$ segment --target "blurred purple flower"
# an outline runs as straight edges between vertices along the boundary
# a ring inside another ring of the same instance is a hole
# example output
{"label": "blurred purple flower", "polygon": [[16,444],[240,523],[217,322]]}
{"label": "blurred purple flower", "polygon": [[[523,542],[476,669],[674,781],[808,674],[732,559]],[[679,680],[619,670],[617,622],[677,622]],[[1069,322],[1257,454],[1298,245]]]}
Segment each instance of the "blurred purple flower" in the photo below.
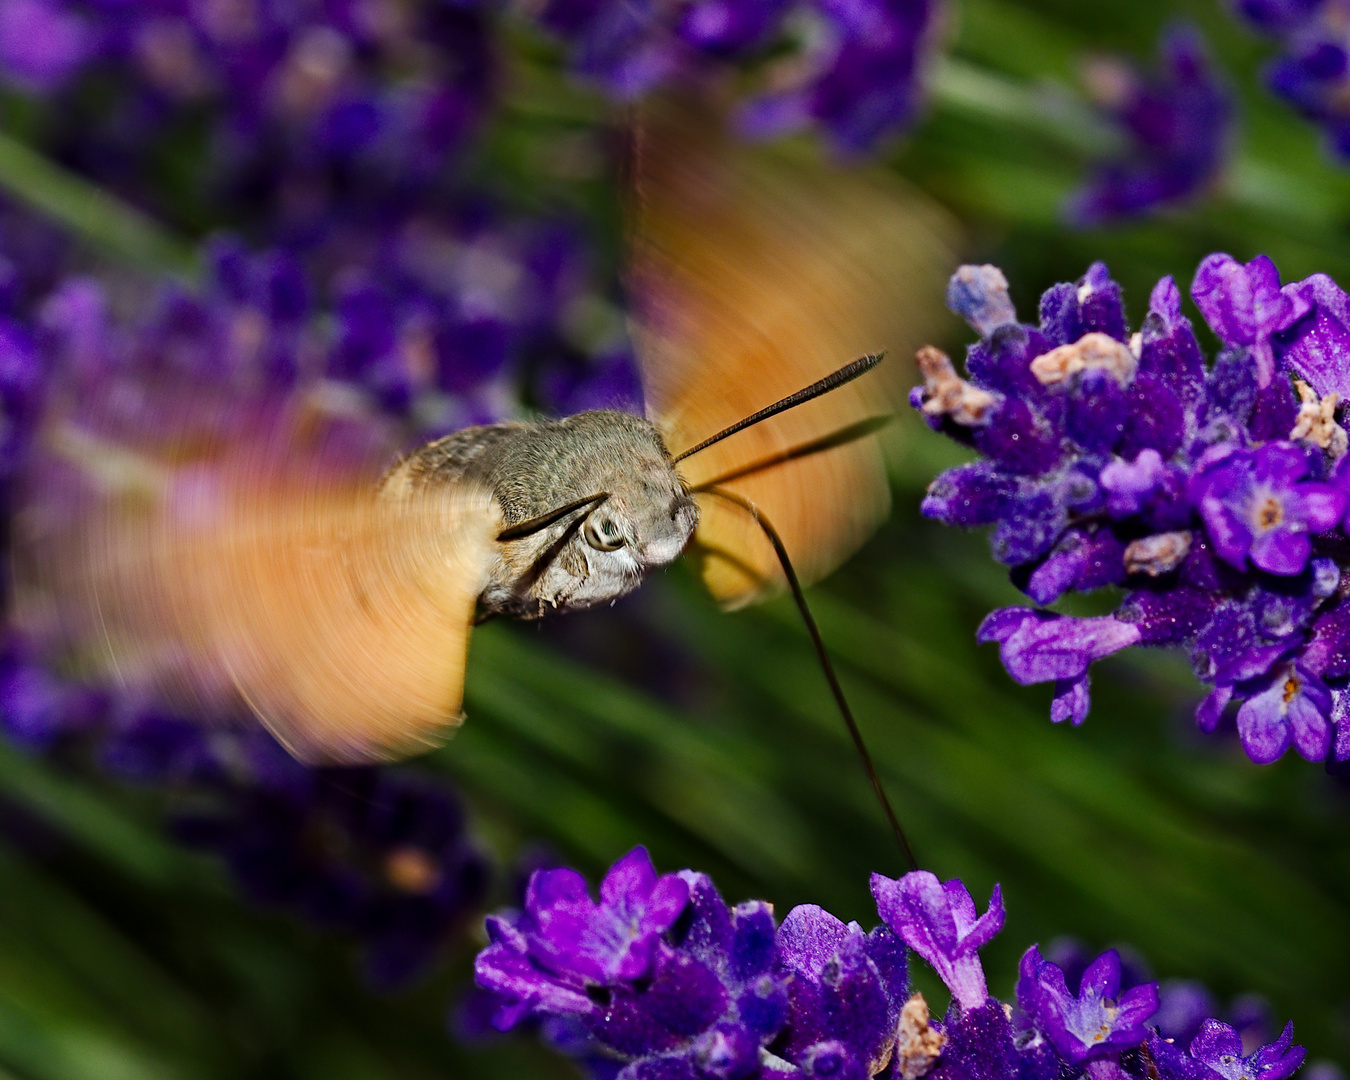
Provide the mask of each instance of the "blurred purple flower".
{"label": "blurred purple flower", "polygon": [[1346,89],[1350,84],[1350,43],[1345,34],[1344,8],[1340,0],[1236,0],[1234,6],[1253,28],[1278,42],[1283,52],[1266,67],[1265,80],[1273,92],[1322,129],[1330,152],[1342,159],[1350,155],[1350,113],[1347,109]]}
{"label": "blurred purple flower", "polygon": [[1160,72],[1149,78],[1127,63],[1100,59],[1088,65],[1088,81],[1108,119],[1124,133],[1128,146],[1121,157],[1094,166],[1084,188],[1071,197],[1066,208],[1070,221],[1087,227],[1196,199],[1217,180],[1231,152],[1235,122],[1233,96],[1209,62],[1200,34],[1190,26],[1168,30],[1159,44]]}
{"label": "blurred purple flower", "polygon": [[0,73],[24,88],[41,93],[49,93],[59,88],[96,53],[97,35],[86,19],[61,3],[48,0],[0,0]]}

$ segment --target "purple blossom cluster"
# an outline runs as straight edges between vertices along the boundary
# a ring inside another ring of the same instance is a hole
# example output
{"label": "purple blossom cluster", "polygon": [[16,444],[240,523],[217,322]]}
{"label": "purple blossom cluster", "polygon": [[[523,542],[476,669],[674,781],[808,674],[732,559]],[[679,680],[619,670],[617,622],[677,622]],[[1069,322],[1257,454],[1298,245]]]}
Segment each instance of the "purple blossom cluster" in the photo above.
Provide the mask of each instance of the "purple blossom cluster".
{"label": "purple blossom cluster", "polygon": [[[434,183],[447,158],[470,144],[494,102],[501,66],[494,34],[501,17],[488,3],[448,3],[408,7],[391,1],[290,4],[253,0],[227,8],[178,0],[139,0],[131,5],[100,0],[4,0],[0,5],[0,73],[15,87],[75,106],[80,80],[110,72],[129,89],[100,117],[99,138],[88,138],[88,110],[76,110],[86,130],[69,149],[130,169],[136,165],[135,141],[203,109],[218,113],[208,149],[226,188],[247,189],[252,200],[264,192],[297,208],[332,198],[354,181],[367,185],[373,175],[396,195]],[[627,101],[674,77],[724,61],[762,60],[787,45],[790,55],[772,60],[745,112],[746,130],[762,136],[814,122],[826,131],[841,153],[863,153],[913,122],[922,99],[922,77],[939,19],[938,0],[815,0],[698,0],[681,6],[611,0],[550,0],[537,11],[538,22],[566,43],[573,71]]]}
{"label": "purple blossom cluster", "polygon": [[358,941],[365,980],[376,990],[395,990],[425,975],[485,902],[490,879],[489,859],[469,836],[460,799],[448,785],[403,769],[309,768],[299,765],[270,736],[258,731],[204,733],[199,722],[143,711],[130,723],[105,733],[98,751],[104,767],[114,776],[167,788],[189,798],[195,809],[175,814],[170,831],[184,844],[220,856],[243,896],[261,907],[282,911]]}
{"label": "purple blossom cluster", "polygon": [[[1184,1041],[1164,1034],[1153,1022],[1160,1003],[1158,983],[1133,980],[1113,949],[1068,972],[1032,947],[1021,958],[1013,1006],[990,997],[978,951],[1001,930],[1005,915],[998,888],[981,915],[964,884],[918,870],[896,880],[875,873],[870,884],[882,924],[868,933],[811,904],[794,908],[776,927],[771,906],[758,900],[729,908],[706,876],[689,870],[658,876],[645,850],[638,847],[610,868],[595,903],[580,875],[569,869],[539,870],[531,878],[523,908],[488,918],[489,943],[476,958],[476,980],[496,1001],[495,1025],[503,1031],[534,1020],[558,1049],[578,1059],[590,1076],[631,1080],[741,1080],[777,1077],[910,1080],[1050,1080],[1085,1075],[1098,1080],[1283,1080],[1299,1068],[1305,1052],[1292,1043],[1292,1023],[1273,1042],[1245,1053],[1237,1028],[1206,1017]],[[910,992],[906,947],[929,963],[951,991],[951,1004],[942,1020],[931,1017],[923,995]]]}
{"label": "purple blossom cluster", "polygon": [[[5,0],[0,5],[0,74],[14,87],[52,100],[56,152],[79,167],[141,196],[143,155],[165,136],[203,116],[211,117],[200,176],[214,194],[254,208],[271,203],[279,220],[311,220],[336,200],[415,196],[436,183],[449,158],[471,143],[494,96],[498,68],[487,8],[475,4],[289,3],[261,0],[221,6],[168,0],[109,3],[99,0]],[[102,88],[96,99],[81,91],[93,81]]]}
{"label": "purple blossom cluster", "polygon": [[[433,388],[444,397],[486,394],[492,402],[458,402],[460,415],[428,417],[428,428],[442,430],[503,409],[520,396],[517,381],[538,375],[523,395],[540,405],[570,408],[598,399],[584,384],[594,371],[619,382],[599,388],[598,398],[633,394],[618,316],[607,313],[582,229],[572,220],[521,218],[480,194],[464,177],[496,92],[498,61],[495,16],[486,5],[442,3],[407,6],[394,0],[291,4],[254,0],[226,7],[175,0],[110,4],[92,0],[0,0],[0,74],[48,105],[43,150],[121,197],[180,227],[200,229],[227,223],[248,230],[247,241],[298,262],[308,280],[309,306],[297,319],[330,310],[340,322],[344,344],[332,351],[333,374],[384,395],[387,407],[410,406],[419,389]],[[199,127],[205,145],[184,164],[193,171],[170,192],[161,184],[166,147]],[[184,190],[193,192],[200,205],[184,205]]]}
{"label": "purple blossom cluster", "polygon": [[784,0],[697,0],[680,6],[622,0],[548,0],[540,15],[541,22],[567,43],[573,68],[622,100],[630,100],[678,74],[703,68],[718,60],[748,61],[760,56],[795,24],[801,37],[786,59],[775,60],[766,74],[767,88],[746,102],[741,113],[742,130],[753,137],[770,137],[811,124],[823,130],[838,153],[850,156],[870,152],[882,139],[905,130],[915,119],[922,101],[924,73],[940,20],[940,0],[816,0],[808,4]]}
{"label": "purple blossom cluster", "polygon": [[1265,80],[1273,92],[1322,129],[1330,152],[1341,158],[1350,157],[1350,29],[1350,9],[1343,0],[1233,0],[1236,11],[1254,29],[1278,42],[1283,52],[1266,67]]}
{"label": "purple blossom cluster", "polygon": [[1109,616],[1076,619],[1037,607],[995,610],[979,629],[979,640],[997,642],[1006,671],[1020,683],[1054,682],[1051,720],[1081,723],[1089,709],[1089,665],[1130,645],[1183,647],[1210,693],[1196,711],[1200,728],[1212,732],[1229,702],[1241,702],[1236,721],[1243,747],[1254,762],[1273,762],[1289,748],[1337,768],[1350,757],[1350,607],[1345,574],[1350,473],[1339,409],[1350,387],[1350,299],[1324,274],[1282,287],[1275,266],[1263,256],[1244,264],[1218,253],[1200,263],[1191,296],[1224,348],[1208,365],[1170,277],[1156,284],[1140,331],[1130,334],[1119,288],[1099,262],[1077,283],[1055,285],[1041,297],[1039,325],[1018,323],[1002,273],[992,266],[963,266],[951,279],[947,302],[984,337],[969,349],[964,379],[940,351],[928,347],[918,356],[926,381],[910,397],[930,425],[978,451],[980,460],[943,473],[931,484],[921,509],[928,518],[966,527],[993,525],[992,552],[1036,605],[1050,605],[1068,592],[1123,586],[1123,603]]}
{"label": "purple blossom cluster", "polygon": [[1094,166],[1083,189],[1072,195],[1066,209],[1069,220],[1083,227],[1138,216],[1160,207],[1174,206],[1202,195],[1218,178],[1231,152],[1236,115],[1233,97],[1209,61],[1199,32],[1189,27],[1176,27],[1164,34],[1159,45],[1159,71],[1149,76],[1125,61],[1095,57],[1084,67],[1087,87],[1110,123],[1123,134],[1126,145],[1121,155]]}

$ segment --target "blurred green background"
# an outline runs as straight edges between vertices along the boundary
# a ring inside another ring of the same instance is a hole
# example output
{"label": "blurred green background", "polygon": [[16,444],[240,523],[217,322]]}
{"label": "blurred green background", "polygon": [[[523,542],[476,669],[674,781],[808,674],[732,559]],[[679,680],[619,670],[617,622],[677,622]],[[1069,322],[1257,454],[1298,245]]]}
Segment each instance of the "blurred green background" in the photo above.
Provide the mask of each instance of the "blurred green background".
{"label": "blurred green background", "polygon": [[[916,510],[926,482],[957,454],[908,417],[903,421],[892,521],[811,600],[886,783],[924,864],[944,877],[961,876],[982,906],[995,882],[1003,886],[1008,926],[983,955],[993,991],[1009,997],[1018,956],[1030,944],[1072,934],[1095,948],[1126,941],[1163,977],[1201,978],[1222,1000],[1249,990],[1265,995],[1314,1058],[1350,1063],[1350,785],[1293,756],[1266,768],[1249,763],[1233,738],[1199,738],[1189,715],[1200,693],[1181,657],[1139,653],[1099,665],[1092,715],[1080,730],[1048,723],[1049,687],[1017,688],[973,632],[988,609],[1020,599],[988,556],[986,541],[923,521]],[[806,901],[872,925],[868,873],[903,870],[789,601],[723,616],[682,566],[619,606],[540,625],[488,624],[473,639],[465,729],[421,766],[453,778],[469,797],[475,830],[500,858],[505,901],[512,859],[540,845],[593,876],[636,843],[647,844],[659,868],[708,871],[730,901],[766,897],[780,912]],[[964,0],[949,7],[948,58],[937,67],[928,118],[888,159],[967,224],[966,259],[1001,264],[1025,316],[1043,288],[1107,260],[1137,326],[1154,280],[1171,272],[1184,287],[1205,253],[1270,254],[1288,281],[1321,271],[1350,284],[1350,173],[1324,156],[1315,131],[1262,91],[1258,71],[1270,50],[1214,3]],[[447,1037],[447,1004],[467,987],[475,936],[428,985],[392,999],[362,989],[347,945],[287,918],[256,913],[237,900],[217,861],[178,849],[160,829],[166,799],[0,747],[0,797],[13,824],[0,844],[0,1076],[69,1080],[567,1076],[572,1068],[523,1037],[468,1048]],[[1058,208],[1108,134],[1085,123],[1076,73],[1087,52],[1114,52],[1149,63],[1161,27],[1181,16],[1199,25],[1242,102],[1238,152],[1221,185],[1198,206],[1125,226],[1076,233],[1061,225]],[[524,209],[565,202],[604,221],[611,180],[552,181],[537,168],[555,144],[612,116],[602,102],[561,79],[552,47],[519,29],[512,82],[480,174]],[[109,208],[61,186],[19,150],[42,120],[6,100],[0,183],[77,226],[108,266],[130,251],[147,270],[170,249]],[[220,224],[185,191],[172,230],[188,241]],[[946,992],[923,972],[920,984],[940,1009]],[[967,335],[953,322],[947,348],[959,351]]]}

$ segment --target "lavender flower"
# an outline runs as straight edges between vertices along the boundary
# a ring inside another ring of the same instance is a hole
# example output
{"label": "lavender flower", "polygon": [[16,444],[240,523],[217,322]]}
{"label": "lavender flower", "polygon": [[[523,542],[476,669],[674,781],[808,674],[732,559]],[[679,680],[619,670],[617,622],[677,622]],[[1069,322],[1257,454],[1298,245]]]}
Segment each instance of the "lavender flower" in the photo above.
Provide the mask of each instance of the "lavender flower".
{"label": "lavender flower", "polygon": [[1157,983],[1136,986],[1121,994],[1121,960],[1115,949],[1106,951],[1085,969],[1078,992],[1070,991],[1063,971],[1056,965],[1043,959],[1035,945],[1022,957],[1016,991],[1018,1005],[1047,1036],[1061,1057],[1076,1064],[1139,1044],[1146,1037],[1145,1023],[1158,1009]]}
{"label": "lavender flower", "polygon": [[933,427],[980,451],[984,460],[946,472],[932,483],[922,508],[925,515],[965,527],[992,524],[994,553],[1034,602],[1048,605],[1067,592],[1124,585],[1124,603],[1111,615],[1085,620],[1024,607],[996,611],[980,626],[980,641],[998,641],[1004,666],[1018,682],[1055,682],[1052,720],[1082,722],[1089,708],[1088,671],[1092,662],[1133,644],[1185,647],[1199,679],[1214,688],[1196,712],[1201,729],[1213,730],[1224,707],[1239,701],[1238,732],[1253,761],[1272,762],[1292,746],[1310,760],[1343,757],[1335,702],[1350,680],[1350,618],[1343,600],[1344,521],[1350,485],[1346,435],[1338,420],[1350,339],[1349,299],[1324,275],[1281,288],[1276,267],[1262,256],[1244,265],[1218,253],[1202,261],[1191,290],[1197,304],[1226,348],[1208,368],[1170,277],[1157,283],[1141,330],[1130,335],[1118,288],[1100,263],[1076,284],[1055,286],[1042,297],[1039,326],[1016,323],[1002,276],[991,268],[963,268],[953,279],[950,301],[984,336],[969,352],[965,379],[936,349],[919,355],[926,382],[910,398]]}
{"label": "lavender flower", "polygon": [[1273,92],[1322,129],[1329,150],[1340,158],[1350,157],[1350,115],[1347,111],[1345,91],[1350,82],[1350,42],[1346,36],[1343,7],[1338,0],[1239,0],[1233,5],[1252,28],[1278,42],[1283,52],[1266,67],[1265,80]]}
{"label": "lavender flower", "polygon": [[1255,451],[1236,450],[1201,468],[1192,479],[1188,495],[1202,519],[1217,556],[1242,571],[1248,558],[1255,567],[1273,574],[1292,575],[1302,572],[1313,550],[1309,535],[1333,529],[1344,513],[1344,493],[1325,483],[1301,482],[1314,465],[1303,451],[1294,445],[1268,444]]}
{"label": "lavender flower", "polygon": [[163,759],[162,749],[147,745],[157,734],[145,719],[104,745],[104,762],[125,775],[132,765],[139,780],[159,780],[145,764],[157,748],[166,773],[183,775],[185,760],[195,759],[191,788],[218,805],[215,811],[180,816],[171,823],[176,837],[193,846],[220,854],[244,895],[260,905],[289,912],[327,929],[354,936],[362,945],[362,968],[369,985],[384,991],[408,985],[430,971],[444,947],[486,897],[490,865],[481,850],[467,837],[464,812],[454,791],[402,769],[303,769],[264,734],[207,742],[198,725],[180,721],[173,754]]}
{"label": "lavender flower", "polygon": [[880,916],[903,941],[917,952],[937,970],[963,1008],[969,1010],[981,1007],[989,995],[977,951],[992,939],[1002,927],[1005,915],[999,888],[995,886],[988,909],[977,919],[974,901],[958,879],[941,884],[932,873],[917,870],[896,881],[874,873],[871,885]]}
{"label": "lavender flower", "polygon": [[[1215,1019],[1198,1020],[1188,1050],[1165,1040],[1148,1026],[1159,1006],[1158,983],[1125,981],[1120,955],[1110,949],[1074,975],[1072,990],[1063,970],[1031,947],[1022,958],[1015,1009],[989,997],[976,951],[1000,930],[1004,914],[997,886],[987,913],[978,919],[965,884],[918,871],[895,881],[875,874],[871,884],[885,925],[867,933],[810,904],[792,909],[775,932],[770,906],[759,901],[728,909],[706,877],[688,870],[658,878],[641,848],[615,865],[611,903],[644,911],[661,882],[688,883],[684,909],[662,930],[668,911],[633,937],[654,947],[651,973],[641,978],[578,974],[591,955],[574,932],[542,949],[541,898],[560,880],[571,897],[579,879],[537,871],[524,910],[489,918],[490,943],[476,960],[478,983],[496,997],[498,1027],[509,1028],[533,1017],[554,1048],[578,1060],[590,1076],[642,1080],[786,1080],[790,1077],[907,1080],[1047,1080],[1084,1074],[1097,1080],[1214,1080],[1284,1080],[1302,1060],[1302,1048],[1291,1047],[1292,1029],[1245,1058],[1236,1030]],[[931,1020],[922,995],[908,995],[905,943],[929,960],[952,992],[952,1004],[942,1021]],[[590,918],[607,925],[608,917],[593,907]]]}
{"label": "lavender flower", "polygon": [[1231,151],[1235,114],[1232,96],[1210,64],[1198,32],[1188,27],[1169,30],[1159,43],[1159,74],[1149,78],[1126,63],[1100,59],[1087,65],[1088,84],[1110,121],[1123,131],[1128,146],[1122,157],[1094,166],[1085,187],[1071,197],[1066,209],[1070,221],[1085,226],[1141,215],[1159,207],[1172,206],[1197,198],[1216,181]]}
{"label": "lavender flower", "polygon": [[1149,1039],[1148,1048],[1162,1078],[1185,1077],[1189,1080],[1213,1080],[1216,1076],[1228,1080],[1285,1080],[1302,1065],[1305,1054],[1303,1047],[1292,1046],[1293,1022],[1286,1025],[1279,1038],[1248,1055],[1244,1055],[1242,1039],[1234,1027],[1214,1019],[1205,1019],[1190,1044],[1188,1054],[1184,1054],[1172,1043],[1156,1035]]}
{"label": "lavender flower", "polygon": [[938,0],[874,0],[850,4],[821,0],[808,5],[780,0],[700,0],[690,5],[665,8],[649,3],[621,3],[616,0],[551,0],[540,13],[541,22],[568,43],[572,68],[622,100],[634,99],[681,71],[724,59],[753,60],[780,37],[784,21],[795,14],[813,22],[812,45],[779,62],[779,72],[791,72],[790,85],[750,99],[741,110],[741,128],[753,137],[770,137],[814,123],[823,128],[834,148],[844,156],[871,152],[883,138],[905,130],[917,116],[922,97],[923,74],[939,14]]}
{"label": "lavender flower", "polygon": [[[524,911],[491,917],[488,923],[490,943],[476,961],[477,983],[499,996],[495,1025],[504,1031],[529,1018],[564,1017],[581,1026],[574,1053],[584,1057],[597,1052],[630,1063],[626,1076],[692,1075],[696,1069],[725,1077],[744,1076],[758,1064],[761,1048],[781,1030],[788,1011],[788,977],[775,968],[774,926],[769,906],[753,902],[729,910],[706,877],[691,872],[657,877],[641,847],[622,859],[605,879],[601,905],[589,907],[579,877],[569,870],[538,871],[530,880]],[[808,969],[815,956],[809,931],[794,958]],[[614,959],[611,963],[597,963],[597,954]],[[824,948],[827,961],[837,950]]]}

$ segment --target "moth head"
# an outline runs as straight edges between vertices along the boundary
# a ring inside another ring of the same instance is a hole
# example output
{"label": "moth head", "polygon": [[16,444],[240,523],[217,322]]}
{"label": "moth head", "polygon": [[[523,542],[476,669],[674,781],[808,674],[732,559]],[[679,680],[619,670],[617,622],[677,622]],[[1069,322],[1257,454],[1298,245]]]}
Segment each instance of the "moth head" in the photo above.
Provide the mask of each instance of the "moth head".
{"label": "moth head", "polygon": [[677,472],[657,430],[641,417],[606,410],[577,414],[540,432],[536,443],[541,469],[551,480],[532,493],[547,509],[512,523],[502,532],[504,572],[498,588],[490,588],[483,597],[487,606],[525,615],[587,607],[617,599],[638,586],[649,572],[673,562],[689,544],[698,521],[698,509]]}

